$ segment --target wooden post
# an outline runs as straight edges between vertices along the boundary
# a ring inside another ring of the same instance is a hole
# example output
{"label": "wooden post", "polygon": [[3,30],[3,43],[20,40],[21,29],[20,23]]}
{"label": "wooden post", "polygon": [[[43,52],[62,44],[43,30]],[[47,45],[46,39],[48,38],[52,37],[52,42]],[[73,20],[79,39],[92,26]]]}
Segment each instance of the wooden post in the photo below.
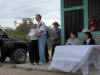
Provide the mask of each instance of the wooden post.
{"label": "wooden post", "polygon": [[65,42],[65,32],[64,19],[64,0],[61,0],[61,43],[64,44]]}
{"label": "wooden post", "polygon": [[88,29],[88,0],[84,0],[84,5],[83,3],[84,9],[84,28],[87,29]]}

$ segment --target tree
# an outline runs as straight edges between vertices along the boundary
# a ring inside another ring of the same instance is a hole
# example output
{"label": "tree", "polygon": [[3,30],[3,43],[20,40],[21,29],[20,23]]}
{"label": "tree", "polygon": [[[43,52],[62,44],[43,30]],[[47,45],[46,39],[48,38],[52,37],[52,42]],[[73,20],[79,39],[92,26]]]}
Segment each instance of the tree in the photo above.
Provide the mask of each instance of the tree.
{"label": "tree", "polygon": [[[18,27],[14,30],[10,28],[6,28],[5,31],[10,37],[17,38],[23,40],[25,40],[29,31],[32,27],[33,26],[33,22],[31,18],[24,18],[21,23],[19,23]],[[16,21],[13,23],[18,23]]]}
{"label": "tree", "polygon": [[25,40],[30,29],[32,28],[33,24],[32,20],[29,18],[24,18],[22,23],[19,23],[21,24],[17,27],[15,31],[16,35],[15,37],[20,39]]}
{"label": "tree", "polygon": [[17,25],[17,21],[14,21],[15,27]]}

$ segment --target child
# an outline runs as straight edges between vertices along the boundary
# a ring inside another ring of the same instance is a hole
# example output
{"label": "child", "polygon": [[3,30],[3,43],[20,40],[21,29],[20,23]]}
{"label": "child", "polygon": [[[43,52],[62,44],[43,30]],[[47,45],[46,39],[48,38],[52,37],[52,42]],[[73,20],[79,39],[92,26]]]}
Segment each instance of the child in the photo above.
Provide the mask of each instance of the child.
{"label": "child", "polygon": [[86,45],[95,45],[96,44],[94,39],[93,38],[92,34],[89,32],[85,32],[85,38],[83,44]]}
{"label": "child", "polygon": [[29,56],[31,64],[34,65],[35,61],[37,65],[39,62],[39,55],[38,44],[38,40],[36,35],[35,34],[37,31],[37,24],[34,24],[32,29],[30,31],[28,35],[28,39],[27,37],[29,44]]}

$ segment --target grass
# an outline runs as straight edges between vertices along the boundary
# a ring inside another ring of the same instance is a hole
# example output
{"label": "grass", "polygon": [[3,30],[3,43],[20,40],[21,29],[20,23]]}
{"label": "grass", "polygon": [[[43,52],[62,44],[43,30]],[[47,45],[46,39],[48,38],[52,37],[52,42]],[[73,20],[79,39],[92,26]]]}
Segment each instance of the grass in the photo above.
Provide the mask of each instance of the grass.
{"label": "grass", "polygon": [[12,64],[11,68],[12,67],[13,68],[17,68],[16,64]]}

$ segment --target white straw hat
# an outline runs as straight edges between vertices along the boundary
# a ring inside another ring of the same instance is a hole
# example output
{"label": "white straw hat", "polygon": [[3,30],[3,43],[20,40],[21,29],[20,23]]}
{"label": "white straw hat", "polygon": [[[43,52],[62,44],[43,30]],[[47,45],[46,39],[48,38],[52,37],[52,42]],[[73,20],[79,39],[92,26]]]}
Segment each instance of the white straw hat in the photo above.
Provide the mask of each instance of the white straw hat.
{"label": "white straw hat", "polygon": [[90,30],[86,28],[85,28],[81,31],[84,32],[90,32]]}

